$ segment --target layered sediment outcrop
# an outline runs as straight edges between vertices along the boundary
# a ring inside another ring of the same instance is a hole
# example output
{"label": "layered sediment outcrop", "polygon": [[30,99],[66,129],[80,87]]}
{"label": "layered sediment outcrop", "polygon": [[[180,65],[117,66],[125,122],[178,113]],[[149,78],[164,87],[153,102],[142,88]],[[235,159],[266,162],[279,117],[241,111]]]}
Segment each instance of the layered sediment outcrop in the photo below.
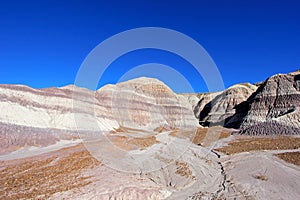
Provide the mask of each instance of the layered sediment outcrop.
{"label": "layered sediment outcrop", "polygon": [[151,130],[162,126],[170,128],[181,128],[196,127],[198,123],[192,113],[192,107],[186,98],[180,95],[175,94],[172,90],[159,80],[155,79],[143,77],[114,85],[108,85],[103,87],[96,92],[96,98],[102,106],[108,109],[111,115],[121,126]]}
{"label": "layered sediment outcrop", "polygon": [[214,98],[220,94],[222,93],[220,92],[213,92],[209,93],[205,93],[196,95],[199,97],[199,101],[197,103],[194,108],[194,114],[197,119],[201,118],[200,117],[201,112],[207,104],[211,102]]}
{"label": "layered sediment outcrop", "polygon": [[249,83],[245,83],[243,84],[238,84],[231,87],[222,92],[199,94],[200,99],[194,109],[195,116],[198,118],[201,125],[209,126],[214,125],[223,125],[231,117],[235,114],[235,106],[247,100],[247,99],[258,87]]}
{"label": "layered sediment outcrop", "polygon": [[271,77],[262,83],[256,92],[251,95],[248,100],[243,104],[244,108],[237,109],[237,114],[227,123],[229,124],[236,123],[236,119],[243,117],[240,126],[240,133],[252,135],[266,135],[289,134],[299,134],[300,132],[300,71],[299,71],[288,74],[278,74]]}
{"label": "layered sediment outcrop", "polygon": [[148,130],[184,128],[196,127],[199,123],[206,126],[217,125],[240,129],[240,133],[254,135],[291,134],[299,134],[300,124],[300,70],[292,73],[275,75],[260,83],[253,85],[248,83],[235,85],[222,92],[200,94],[178,95],[160,81],[144,77],[113,85],[107,85],[96,91],[92,91],[74,86],[67,86],[59,88],[34,89],[26,86],[18,85],[0,85],[0,126],[1,152],[12,151],[24,146],[46,146],[54,143],[62,139],[72,139],[77,138],[77,131],[109,131],[124,127]]}
{"label": "layered sediment outcrop", "polygon": [[114,85],[107,85],[95,92],[86,89],[73,86],[67,86],[58,88],[35,89],[21,85],[0,85],[0,128],[1,148],[14,146],[14,149],[29,145],[39,146],[52,144],[61,139],[69,139],[77,136],[77,131],[110,131],[123,126],[142,129],[153,130],[158,127],[175,128],[196,127],[198,123],[193,115],[191,106],[183,96],[175,94],[171,89],[161,82],[155,79],[147,78],[141,78]]}
{"label": "layered sediment outcrop", "polygon": [[238,84],[231,87],[222,92],[216,93],[208,93],[198,95],[200,98],[197,104],[194,105],[194,114],[199,120],[200,124],[206,126],[219,125],[223,125],[230,128],[234,128],[239,129],[240,134],[257,135],[297,134],[300,134],[300,110],[300,70],[289,74],[278,74],[273,76],[262,82],[253,85],[248,83],[244,84]]}

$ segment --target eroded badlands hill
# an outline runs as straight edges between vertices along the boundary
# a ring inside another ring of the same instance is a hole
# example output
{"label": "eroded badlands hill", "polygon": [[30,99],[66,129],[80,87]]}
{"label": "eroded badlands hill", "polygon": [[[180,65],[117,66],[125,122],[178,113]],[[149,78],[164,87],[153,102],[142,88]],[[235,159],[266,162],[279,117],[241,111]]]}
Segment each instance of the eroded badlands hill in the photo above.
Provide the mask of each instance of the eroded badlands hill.
{"label": "eroded badlands hill", "polygon": [[[300,134],[300,71],[288,74],[280,74],[272,76],[262,83],[255,93],[254,92],[244,105],[248,109],[240,126],[241,133],[253,135],[293,134]],[[231,121],[236,120],[241,115],[243,115],[243,110],[237,109],[237,116],[234,116]]]}
{"label": "eroded badlands hill", "polygon": [[[233,130],[218,126],[203,128],[198,125],[198,117],[203,125],[225,124],[230,127],[240,128],[240,132],[251,135],[262,134],[299,134],[299,72],[284,75],[276,75],[259,84],[238,84],[221,92],[196,95],[177,95],[161,82],[155,79],[141,78],[114,85],[108,85],[94,92],[86,89],[69,86],[59,88],[35,89],[18,85],[0,85],[0,199],[45,199],[220,199],[300,199],[299,166],[293,165],[299,163],[299,136],[259,137],[240,135],[230,135]],[[97,136],[78,139],[77,132],[89,136]],[[283,157],[291,164],[279,159]],[[75,145],[84,140],[83,144]]]}
{"label": "eroded badlands hill", "polygon": [[0,152],[12,151],[25,146],[46,146],[54,143],[62,139],[73,139],[77,137],[77,130],[82,131],[109,131],[117,129],[121,126],[151,130],[161,127],[172,128],[196,127],[198,123],[192,113],[191,106],[185,98],[176,94],[164,84],[156,79],[146,78],[141,78],[114,85],[108,85],[95,92],[85,89],[72,86],[68,86],[60,88],[34,89],[26,86],[18,85],[0,85],[0,136],[1,147]]}
{"label": "eroded badlands hill", "polygon": [[239,129],[241,134],[256,135],[292,134],[300,134],[300,110],[300,71],[287,74],[277,74],[258,84],[254,85],[248,83],[246,84],[238,84],[231,87],[222,92],[202,94],[196,95],[200,97],[199,101],[192,101],[194,113],[199,120],[200,124],[207,126],[211,126],[219,124],[227,127]]}

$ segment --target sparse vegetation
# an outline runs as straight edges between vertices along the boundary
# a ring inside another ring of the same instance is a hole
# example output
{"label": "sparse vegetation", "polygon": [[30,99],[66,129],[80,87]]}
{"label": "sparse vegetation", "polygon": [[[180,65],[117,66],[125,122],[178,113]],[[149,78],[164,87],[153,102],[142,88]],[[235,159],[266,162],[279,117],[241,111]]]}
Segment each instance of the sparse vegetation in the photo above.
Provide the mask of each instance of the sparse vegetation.
{"label": "sparse vegetation", "polygon": [[114,136],[109,136],[109,139],[113,144],[122,149],[127,150],[137,149],[137,147],[141,149],[152,146],[153,144],[158,143],[155,136],[151,136],[142,138],[133,138],[124,136],[116,135],[112,135]]}
{"label": "sparse vegetation", "polygon": [[194,178],[196,177],[192,176],[192,172],[189,167],[188,163],[180,161],[176,161],[176,163],[177,169],[175,173],[185,177],[187,178],[191,177]]}
{"label": "sparse vegetation", "polygon": [[300,166],[300,152],[286,152],[284,153],[276,154],[276,156],[285,161],[289,163],[293,163],[292,164]]}
{"label": "sparse vegetation", "polygon": [[[194,138],[193,139],[193,143],[200,145],[204,140],[207,136],[210,140],[207,145],[211,144],[211,143],[216,141],[217,140],[229,137],[232,134],[229,132],[225,132],[227,131],[219,130],[222,128],[215,127],[213,128],[209,128],[211,129],[205,128],[198,128],[197,132],[196,133]],[[206,134],[210,134],[211,137],[208,137],[210,136]],[[213,130],[214,129],[216,130]]]}
{"label": "sparse vegetation", "polygon": [[112,133],[123,133],[138,132],[145,132],[144,130],[131,128],[122,126],[118,127],[120,128],[116,128],[112,131],[109,132]]}
{"label": "sparse vegetation", "polygon": [[84,186],[90,183],[89,178],[81,175],[80,171],[101,164],[91,156],[88,151],[84,150],[71,153],[63,157],[53,156],[52,157],[36,161],[27,161],[20,164],[16,164],[6,167],[0,171],[0,199],[44,199],[49,197],[54,193],[66,191]]}
{"label": "sparse vegetation", "polygon": [[254,178],[264,181],[267,181],[269,179],[264,175],[255,175]]}
{"label": "sparse vegetation", "polygon": [[229,145],[222,148],[216,149],[218,151],[224,153],[228,155],[237,153],[253,151],[268,150],[276,150],[295,149],[300,148],[300,138],[289,136],[276,136],[272,137],[257,137],[241,138],[229,143]]}
{"label": "sparse vegetation", "polygon": [[156,143],[158,143],[158,141],[157,141],[155,136],[149,136],[151,137],[143,138],[134,138],[129,140],[129,143],[133,145],[140,146],[138,147],[145,148],[151,146]]}

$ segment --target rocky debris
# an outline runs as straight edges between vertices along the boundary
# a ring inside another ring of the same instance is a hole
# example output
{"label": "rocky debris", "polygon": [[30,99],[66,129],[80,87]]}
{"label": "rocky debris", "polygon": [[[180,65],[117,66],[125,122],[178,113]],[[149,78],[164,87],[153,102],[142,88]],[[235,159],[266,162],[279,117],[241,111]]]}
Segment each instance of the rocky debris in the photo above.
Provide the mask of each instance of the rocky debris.
{"label": "rocky debris", "polygon": [[260,85],[256,92],[251,95],[246,102],[242,102],[236,109],[236,114],[227,122],[227,126],[232,126],[239,127],[242,134],[255,135],[266,135],[289,134],[299,134],[300,132],[300,71],[299,71],[288,74],[278,74],[269,78]]}

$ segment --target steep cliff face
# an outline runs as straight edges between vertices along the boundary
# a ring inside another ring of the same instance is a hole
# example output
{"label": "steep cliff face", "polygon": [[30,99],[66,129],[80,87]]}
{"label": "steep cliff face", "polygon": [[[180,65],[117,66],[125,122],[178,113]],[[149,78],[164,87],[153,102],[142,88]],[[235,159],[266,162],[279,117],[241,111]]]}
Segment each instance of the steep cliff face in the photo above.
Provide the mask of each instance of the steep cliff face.
{"label": "steep cliff face", "polygon": [[215,97],[222,93],[223,92],[213,92],[209,93],[201,93],[197,95],[199,97],[199,101],[195,104],[194,109],[194,113],[196,118],[198,119],[200,118],[200,114],[201,112],[208,103],[212,101]]}
{"label": "steep cliff face", "polygon": [[223,125],[231,117],[235,114],[235,106],[246,100],[258,87],[249,83],[245,83],[243,84],[238,84],[231,87],[222,92],[208,93],[200,95],[200,99],[198,103],[194,109],[195,116],[199,119],[200,123],[207,126],[210,125],[214,125],[218,124]]}
{"label": "steep cliff face", "polygon": [[243,108],[239,109],[236,114],[228,123],[234,124],[235,120],[244,116],[240,125],[240,132],[244,134],[257,135],[291,134],[299,134],[300,132],[300,71],[299,71],[288,74],[280,74],[272,76],[262,83],[256,92],[244,103]]}
{"label": "steep cliff face", "polygon": [[275,75],[262,82],[253,85],[248,83],[235,85],[222,92],[216,93],[209,93],[197,95],[200,97],[198,103],[193,106],[195,117],[198,118],[201,125],[209,126],[216,125],[223,125],[230,128],[240,129],[240,134],[259,135],[288,134],[300,134],[300,128],[300,70],[289,74],[281,74]]}
{"label": "steep cliff face", "polygon": [[0,85],[0,129],[1,147],[7,149],[8,147],[13,150],[25,146],[36,146],[53,144],[59,140],[77,137],[77,130],[82,131],[108,131],[116,129],[120,126],[151,130],[161,126],[169,128],[175,128],[196,127],[198,123],[194,117],[191,106],[185,98],[172,92],[166,85],[156,79],[144,78],[140,78],[115,85],[108,85],[95,92],[86,89],[73,86],[69,86],[58,88],[34,89],[26,86],[18,85]]}

